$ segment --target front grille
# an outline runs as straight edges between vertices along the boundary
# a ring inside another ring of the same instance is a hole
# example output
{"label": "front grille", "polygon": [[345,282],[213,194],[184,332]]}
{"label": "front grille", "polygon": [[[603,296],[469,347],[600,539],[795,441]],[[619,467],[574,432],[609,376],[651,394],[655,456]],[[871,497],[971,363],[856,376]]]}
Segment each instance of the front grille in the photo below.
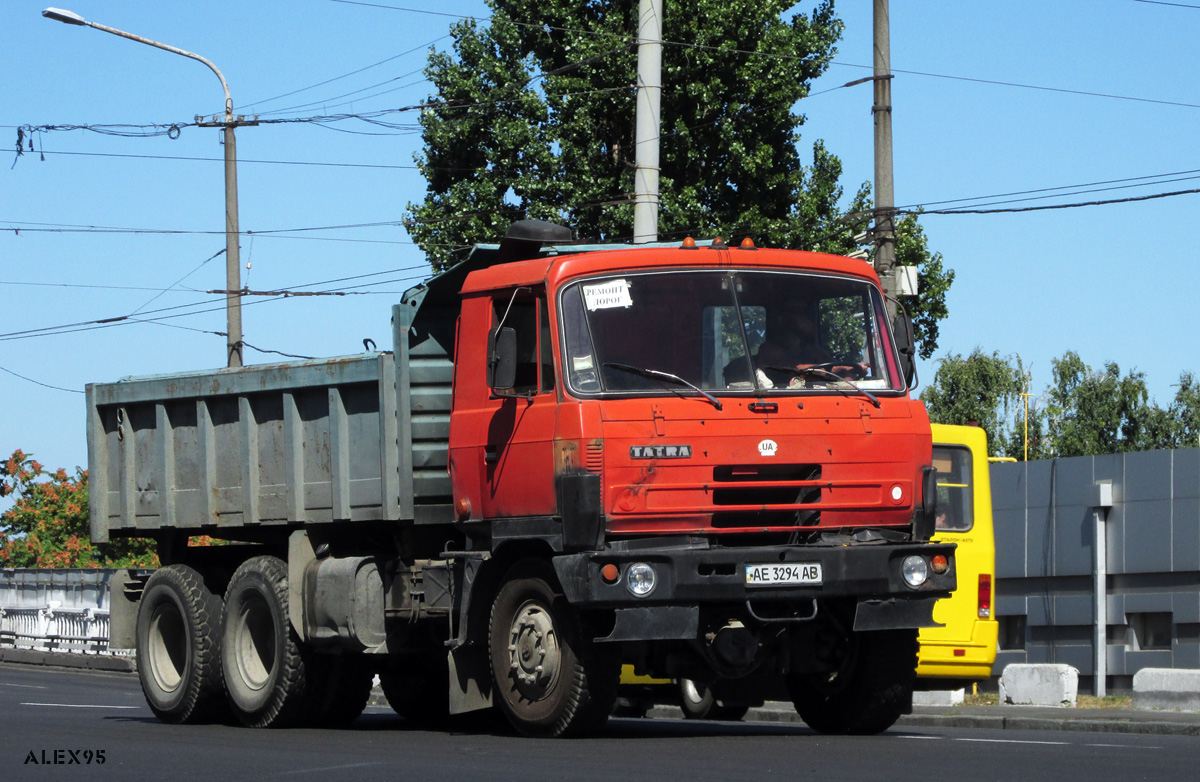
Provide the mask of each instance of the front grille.
{"label": "front grille", "polygon": [[[757,464],[753,465],[724,465],[714,468],[713,480],[715,484],[724,484],[713,489],[713,505],[722,506],[814,505],[821,502],[822,490],[820,486],[810,484],[821,480],[822,469],[820,464]],[[753,510],[719,511],[713,514],[713,528],[741,528],[745,527],[816,526],[820,520],[820,510],[811,507],[787,510]]]}

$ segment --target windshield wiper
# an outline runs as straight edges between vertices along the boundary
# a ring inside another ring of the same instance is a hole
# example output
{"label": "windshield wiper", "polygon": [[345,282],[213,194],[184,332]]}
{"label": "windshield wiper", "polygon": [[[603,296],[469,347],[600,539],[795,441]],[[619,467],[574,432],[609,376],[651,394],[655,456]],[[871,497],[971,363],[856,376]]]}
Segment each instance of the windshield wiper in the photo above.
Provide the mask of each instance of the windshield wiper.
{"label": "windshield wiper", "polygon": [[651,369],[646,369],[618,363],[605,362],[602,366],[609,367],[651,379],[664,380],[685,386],[695,391],[709,401],[719,410],[723,409],[722,403],[714,396],[681,377],[674,374]]}
{"label": "windshield wiper", "polygon": [[818,367],[794,368],[769,366],[764,368],[769,370],[787,373],[797,377],[814,376],[831,379],[846,384],[865,397],[877,408],[882,407],[879,399],[873,394],[858,386],[851,381],[825,369]]}

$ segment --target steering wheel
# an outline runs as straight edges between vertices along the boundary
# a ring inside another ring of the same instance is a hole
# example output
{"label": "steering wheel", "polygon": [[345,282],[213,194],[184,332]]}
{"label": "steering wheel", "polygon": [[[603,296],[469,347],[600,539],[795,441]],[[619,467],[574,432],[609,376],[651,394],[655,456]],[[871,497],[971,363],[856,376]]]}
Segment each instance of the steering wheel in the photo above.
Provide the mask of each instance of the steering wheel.
{"label": "steering wheel", "polygon": [[844,379],[856,380],[860,380],[866,377],[868,373],[866,369],[859,364],[837,361],[832,361],[811,365],[806,369],[815,369],[828,371],[841,377],[840,373],[832,372],[833,368],[838,367],[844,367],[847,371],[850,377]]}

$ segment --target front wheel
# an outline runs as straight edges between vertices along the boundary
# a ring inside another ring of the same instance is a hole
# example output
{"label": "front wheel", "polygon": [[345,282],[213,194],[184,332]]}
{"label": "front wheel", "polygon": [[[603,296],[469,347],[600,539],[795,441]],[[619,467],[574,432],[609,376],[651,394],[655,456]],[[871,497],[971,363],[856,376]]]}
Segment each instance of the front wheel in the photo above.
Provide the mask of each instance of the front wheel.
{"label": "front wheel", "polygon": [[554,572],[537,560],[525,560],[514,565],[508,572],[492,606],[489,637],[490,657],[497,701],[510,723],[524,735],[549,737],[583,733],[603,725],[615,702],[619,675],[618,660],[585,637],[578,615],[555,590]]}
{"label": "front wheel", "polygon": [[788,688],[797,711],[807,725],[820,733],[866,735],[879,733],[892,726],[901,715],[910,712],[918,648],[916,629],[850,633],[841,646],[837,667],[832,671],[788,675]]}
{"label": "front wheel", "polygon": [[689,679],[678,680],[680,698],[679,702],[685,718],[701,720],[739,721],[744,718],[749,709],[747,705],[718,701],[711,688],[701,682]]}

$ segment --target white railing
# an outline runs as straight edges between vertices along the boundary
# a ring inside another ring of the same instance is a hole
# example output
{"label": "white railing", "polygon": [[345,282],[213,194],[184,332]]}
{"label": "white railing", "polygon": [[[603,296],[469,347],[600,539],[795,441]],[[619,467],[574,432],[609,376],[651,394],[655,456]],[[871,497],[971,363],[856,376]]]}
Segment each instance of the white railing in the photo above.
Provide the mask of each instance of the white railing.
{"label": "white railing", "polygon": [[98,569],[2,569],[0,573],[0,647],[93,654],[109,654],[109,582],[114,571]]}
{"label": "white railing", "polygon": [[80,653],[108,653],[109,611],[90,608],[71,609],[62,607],[55,602],[43,607],[29,608],[0,607],[0,646],[47,651],[62,651]]}

